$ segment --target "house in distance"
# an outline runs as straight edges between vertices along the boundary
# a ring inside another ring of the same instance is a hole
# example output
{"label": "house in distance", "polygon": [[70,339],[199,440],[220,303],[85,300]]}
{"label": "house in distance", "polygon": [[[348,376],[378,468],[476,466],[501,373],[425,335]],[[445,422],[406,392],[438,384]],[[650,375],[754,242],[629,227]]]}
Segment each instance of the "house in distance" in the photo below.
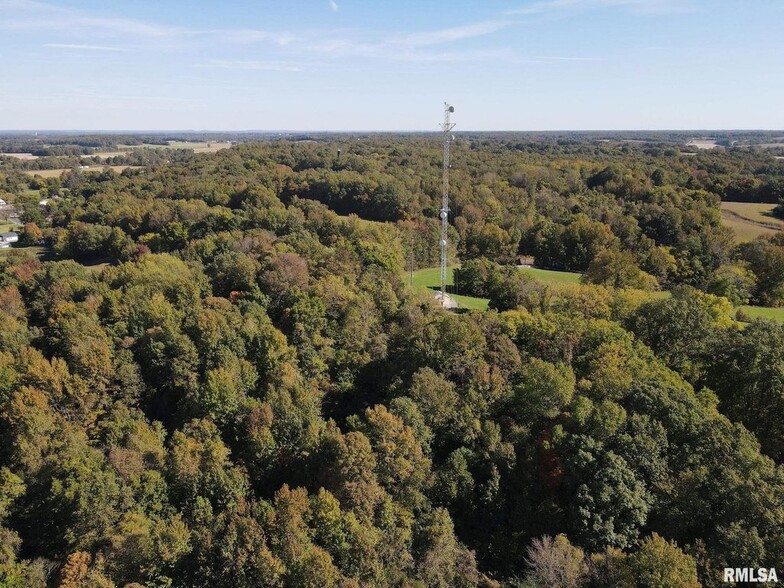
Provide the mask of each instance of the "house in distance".
{"label": "house in distance", "polygon": [[10,247],[12,243],[18,242],[20,236],[15,232],[11,231],[11,232],[0,233],[0,248],[6,248]]}

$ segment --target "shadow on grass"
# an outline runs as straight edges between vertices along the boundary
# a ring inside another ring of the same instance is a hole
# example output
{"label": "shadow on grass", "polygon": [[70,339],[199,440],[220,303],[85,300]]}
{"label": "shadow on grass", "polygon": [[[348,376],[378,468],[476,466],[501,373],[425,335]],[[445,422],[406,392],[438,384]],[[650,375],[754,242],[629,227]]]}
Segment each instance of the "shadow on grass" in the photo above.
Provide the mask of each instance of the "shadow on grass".
{"label": "shadow on grass", "polygon": [[[446,285],[446,293],[448,294],[461,295],[458,289],[453,285]],[[439,285],[434,285],[432,286],[425,286],[429,289],[435,292],[440,292],[441,286]],[[471,295],[466,294],[462,295],[470,296]]]}

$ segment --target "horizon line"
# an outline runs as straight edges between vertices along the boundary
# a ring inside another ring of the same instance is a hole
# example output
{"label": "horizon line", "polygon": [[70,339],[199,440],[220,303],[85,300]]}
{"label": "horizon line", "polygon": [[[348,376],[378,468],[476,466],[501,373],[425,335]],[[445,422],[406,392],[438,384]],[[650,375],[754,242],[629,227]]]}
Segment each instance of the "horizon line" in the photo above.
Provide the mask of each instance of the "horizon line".
{"label": "horizon line", "polygon": [[[15,129],[0,129],[0,134],[11,133],[92,133],[96,134],[143,133],[171,134],[178,133],[234,133],[238,134],[249,133],[283,134],[292,133],[431,133],[439,134],[443,131],[436,129],[281,129],[80,129],[76,128],[66,129],[45,128]],[[546,129],[455,129],[455,134],[466,133],[551,133],[574,132],[588,133],[593,132],[722,132],[784,132],[784,128],[741,127],[689,128],[594,128],[578,129],[574,128]]]}

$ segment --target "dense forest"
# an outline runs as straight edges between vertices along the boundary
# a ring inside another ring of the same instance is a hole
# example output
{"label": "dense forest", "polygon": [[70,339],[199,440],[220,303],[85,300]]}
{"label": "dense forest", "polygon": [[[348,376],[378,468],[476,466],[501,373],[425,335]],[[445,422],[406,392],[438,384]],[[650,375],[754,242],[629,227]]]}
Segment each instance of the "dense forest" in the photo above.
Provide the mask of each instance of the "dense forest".
{"label": "dense forest", "polygon": [[[722,567],[784,567],[784,324],[762,320],[738,322],[734,305],[784,306],[784,233],[739,244],[721,220],[721,200],[777,203],[784,199],[784,161],[757,147],[686,152],[673,143],[459,135],[452,152],[451,254],[464,292],[491,299],[488,312],[451,312],[407,286],[406,270],[437,264],[442,151],[433,136],[339,136],[304,142],[282,140],[240,144],[212,155],[147,147],[132,155],[143,168],[86,173],[69,152],[26,162],[0,156],[0,196],[22,211],[21,245],[0,256],[0,587],[476,586],[521,588],[721,586]],[[582,272],[582,282],[556,291],[516,270],[519,256],[532,256],[539,267]],[[25,172],[62,166],[74,169],[48,179]]]}

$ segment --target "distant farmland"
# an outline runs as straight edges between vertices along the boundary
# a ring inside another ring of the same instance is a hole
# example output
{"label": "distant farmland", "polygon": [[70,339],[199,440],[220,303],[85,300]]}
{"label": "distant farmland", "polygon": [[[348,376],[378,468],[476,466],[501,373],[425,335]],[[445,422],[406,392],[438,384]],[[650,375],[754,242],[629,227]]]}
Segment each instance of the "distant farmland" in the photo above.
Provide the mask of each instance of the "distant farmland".
{"label": "distant farmland", "polygon": [[738,240],[743,242],[752,240],[760,236],[767,236],[774,235],[784,229],[784,221],[771,216],[771,211],[775,208],[775,204],[769,204],[734,202],[721,202],[723,224],[735,230]]}
{"label": "distant farmland", "polygon": [[[196,153],[213,153],[231,147],[233,143],[227,142],[212,142],[208,141],[202,142],[178,141],[169,141],[166,145],[156,144],[146,144],[134,146],[128,145],[117,145],[118,149],[125,149],[124,153],[130,152],[134,149],[142,148],[161,149],[183,149],[192,150]],[[92,154],[98,156],[110,156],[115,155],[119,152],[108,152],[106,153],[98,153]]]}
{"label": "distant farmland", "polygon": [[33,160],[38,159],[38,156],[34,155],[31,153],[0,153],[0,155],[14,158],[22,160]]}
{"label": "distant farmland", "polygon": [[[57,168],[59,169],[41,170],[29,170],[25,172],[27,175],[34,176],[38,176],[45,178],[60,177],[64,171],[72,171],[72,168]],[[102,166],[98,165],[82,169],[80,167],[79,171],[88,173],[95,172],[101,172],[108,168],[110,168],[118,173],[128,168],[135,169],[141,168],[141,166],[130,166],[126,165],[114,166]]]}

